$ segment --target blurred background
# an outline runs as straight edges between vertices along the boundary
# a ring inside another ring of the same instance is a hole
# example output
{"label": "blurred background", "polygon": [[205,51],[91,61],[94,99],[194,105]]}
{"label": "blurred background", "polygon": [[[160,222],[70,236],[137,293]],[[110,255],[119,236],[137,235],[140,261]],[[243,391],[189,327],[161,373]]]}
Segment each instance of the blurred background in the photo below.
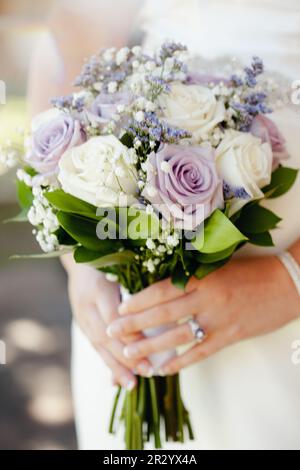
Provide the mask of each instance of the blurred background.
{"label": "blurred background", "polygon": [[[69,375],[70,351],[70,313],[67,295],[66,277],[62,268],[57,260],[37,261],[9,261],[9,255],[38,252],[38,247],[27,224],[3,224],[2,221],[18,213],[14,189],[14,176],[13,171],[0,177],[0,340],[6,343],[6,365],[0,365],[0,449],[76,449]],[[32,50],[35,43],[45,31],[46,17],[55,0],[0,0],[0,79],[6,83],[6,104],[0,104],[0,145],[12,136],[17,128],[26,126],[28,121],[26,103],[27,74]]]}

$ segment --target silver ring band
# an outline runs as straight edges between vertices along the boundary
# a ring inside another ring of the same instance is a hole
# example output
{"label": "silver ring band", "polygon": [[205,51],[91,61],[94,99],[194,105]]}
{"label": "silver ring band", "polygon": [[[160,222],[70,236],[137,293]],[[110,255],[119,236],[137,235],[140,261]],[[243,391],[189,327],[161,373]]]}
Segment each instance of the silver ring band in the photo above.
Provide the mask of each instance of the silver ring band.
{"label": "silver ring band", "polygon": [[188,324],[195,339],[198,343],[200,343],[204,341],[206,337],[206,335],[205,331],[199,324],[196,320],[192,319],[190,319],[189,321],[188,319]]}

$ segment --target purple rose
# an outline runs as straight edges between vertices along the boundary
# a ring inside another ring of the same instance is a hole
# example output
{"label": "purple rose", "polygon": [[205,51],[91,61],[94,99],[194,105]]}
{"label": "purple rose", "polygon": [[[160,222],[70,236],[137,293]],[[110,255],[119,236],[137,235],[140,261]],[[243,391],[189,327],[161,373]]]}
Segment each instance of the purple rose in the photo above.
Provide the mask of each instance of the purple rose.
{"label": "purple rose", "polygon": [[120,92],[116,92],[118,93],[110,94],[100,93],[93,102],[87,112],[87,116],[89,120],[94,121],[100,124],[107,124],[117,112],[119,106],[126,106],[131,103],[130,97],[128,93]]}
{"label": "purple rose", "polygon": [[264,142],[268,142],[272,148],[273,154],[273,170],[277,167],[282,160],[286,160],[289,156],[286,147],[286,142],[284,138],[278,129],[275,123],[270,119],[263,115],[259,115],[254,118],[250,131],[253,135],[259,138]]}
{"label": "purple rose", "polygon": [[147,182],[142,195],[153,204],[159,204],[158,211],[167,219],[172,219],[175,227],[180,229],[193,230],[217,208],[222,208],[224,203],[223,197],[222,184],[215,167],[215,153],[211,147],[195,147],[187,146],[165,145],[155,154],[154,152],[149,155],[146,165],[147,169]]}
{"label": "purple rose", "polygon": [[39,115],[33,120],[32,127],[32,144],[31,149],[26,158],[26,160],[30,166],[40,173],[47,174],[51,174],[57,169],[58,163],[61,157],[66,150],[85,141],[85,137],[80,122],[74,119],[69,115],[56,109],[52,109]]}

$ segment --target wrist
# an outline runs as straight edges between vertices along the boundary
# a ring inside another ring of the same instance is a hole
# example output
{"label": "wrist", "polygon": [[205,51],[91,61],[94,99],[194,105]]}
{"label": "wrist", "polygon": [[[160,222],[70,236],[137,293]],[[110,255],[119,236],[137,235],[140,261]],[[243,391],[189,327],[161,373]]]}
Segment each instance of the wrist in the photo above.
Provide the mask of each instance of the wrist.
{"label": "wrist", "polygon": [[288,301],[287,308],[295,311],[295,318],[299,316],[300,312],[300,270],[299,265],[297,261],[290,252],[284,252],[276,257],[278,262],[279,271],[278,285],[282,286],[284,290],[283,295]]}

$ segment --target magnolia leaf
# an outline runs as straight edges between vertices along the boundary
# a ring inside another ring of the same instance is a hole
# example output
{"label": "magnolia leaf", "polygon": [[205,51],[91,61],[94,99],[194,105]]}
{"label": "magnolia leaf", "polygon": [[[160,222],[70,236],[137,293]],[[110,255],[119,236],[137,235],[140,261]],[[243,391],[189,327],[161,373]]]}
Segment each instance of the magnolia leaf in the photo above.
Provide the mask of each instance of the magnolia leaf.
{"label": "magnolia leaf", "polygon": [[237,227],[244,233],[260,233],[269,231],[276,228],[278,224],[282,219],[275,214],[271,211],[257,204],[253,205],[250,205],[244,208],[241,212],[239,218],[236,223]]}
{"label": "magnolia leaf", "polygon": [[232,256],[232,255],[236,250],[239,245],[240,244],[237,244],[233,245],[227,249],[220,252],[212,253],[198,253],[197,256],[197,260],[202,263],[207,264],[209,264],[221,261],[228,258]]}
{"label": "magnolia leaf", "polygon": [[5,224],[10,223],[19,223],[28,222],[28,216],[27,218],[28,210],[24,209],[22,209],[22,211],[17,215],[11,218],[3,220],[4,225]]}
{"label": "magnolia leaf", "polygon": [[243,242],[247,241],[247,237],[241,233],[238,229],[229,219],[224,213],[217,209],[204,223],[204,233],[199,232],[198,236],[194,239],[192,243],[195,248],[202,253],[212,254],[222,252]]}
{"label": "magnolia leaf", "polygon": [[287,167],[279,166],[272,174],[271,183],[262,190],[267,198],[276,198],[281,196],[288,192],[295,182],[298,174],[299,170]]}
{"label": "magnolia leaf", "polygon": [[201,264],[197,269],[194,274],[196,278],[200,280],[204,278],[208,275],[224,266],[230,259],[231,258],[228,258],[221,261],[209,264]]}
{"label": "magnolia leaf", "polygon": [[123,231],[126,230],[128,240],[146,240],[150,238],[154,240],[158,238],[160,234],[160,222],[158,217],[155,213],[149,214],[144,210],[137,210],[133,207],[128,209],[127,218],[127,227],[124,227]]}
{"label": "magnolia leaf", "polygon": [[191,274],[187,274],[184,270],[182,265],[181,263],[177,265],[172,274],[172,284],[179,289],[184,290],[191,276]]}
{"label": "magnolia leaf", "polygon": [[70,213],[98,220],[102,217],[97,216],[97,208],[94,206],[71,195],[64,192],[62,189],[57,190],[45,193],[45,196],[52,206],[58,210],[66,213]]}
{"label": "magnolia leaf", "polygon": [[33,202],[33,199],[32,188],[26,185],[24,181],[18,180],[17,181],[17,197],[20,205],[23,210],[27,213],[31,206]]}
{"label": "magnolia leaf", "polygon": [[73,252],[74,248],[75,247],[61,247],[60,249],[52,252],[46,253],[42,253],[23,255],[14,255],[10,257],[11,260],[28,259],[44,259],[57,258],[69,253]]}
{"label": "magnolia leaf", "polygon": [[74,256],[75,262],[85,262],[96,269],[100,269],[105,268],[110,266],[128,264],[133,262],[135,258],[135,253],[129,250],[126,250],[102,256],[93,260],[87,261],[79,261],[80,256],[82,260],[82,253],[79,255],[76,249]]}
{"label": "magnolia leaf", "polygon": [[75,251],[74,252],[74,258],[77,264],[78,263],[88,263],[95,260],[100,258],[106,255],[106,253],[103,253],[99,251],[95,251],[87,250],[86,248],[82,247],[77,247]]}
{"label": "magnolia leaf", "polygon": [[273,247],[274,245],[274,243],[271,234],[268,232],[264,232],[260,233],[256,233],[248,234],[247,235],[249,239],[249,243],[253,244],[254,245],[269,247]]}
{"label": "magnolia leaf", "polygon": [[67,233],[75,240],[88,250],[97,251],[104,253],[108,253],[115,252],[121,246],[117,239],[113,240],[108,238],[103,240],[98,238],[97,231],[97,222],[90,219],[84,218],[70,213],[58,212],[57,217],[60,224]]}

